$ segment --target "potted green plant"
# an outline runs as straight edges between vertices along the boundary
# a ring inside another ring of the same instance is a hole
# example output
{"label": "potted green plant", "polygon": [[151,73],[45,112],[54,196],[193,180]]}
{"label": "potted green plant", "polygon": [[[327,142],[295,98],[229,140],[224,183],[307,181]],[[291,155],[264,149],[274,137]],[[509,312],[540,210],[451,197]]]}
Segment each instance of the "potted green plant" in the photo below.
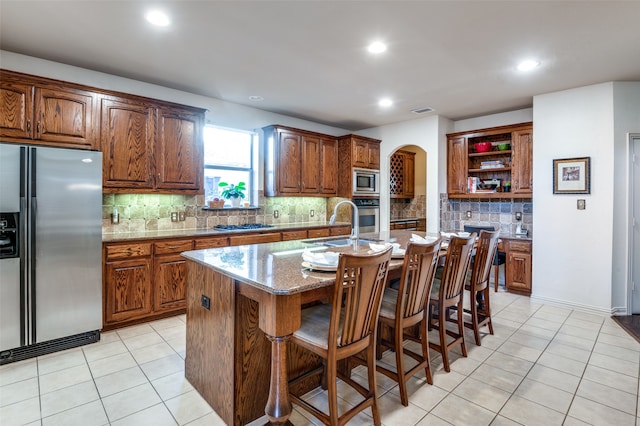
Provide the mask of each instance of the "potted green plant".
{"label": "potted green plant", "polygon": [[238,207],[242,198],[243,200],[245,197],[244,191],[246,191],[246,187],[244,182],[240,182],[237,184],[229,184],[225,182],[219,182],[218,186],[224,188],[220,195],[224,198],[230,200],[233,207]]}

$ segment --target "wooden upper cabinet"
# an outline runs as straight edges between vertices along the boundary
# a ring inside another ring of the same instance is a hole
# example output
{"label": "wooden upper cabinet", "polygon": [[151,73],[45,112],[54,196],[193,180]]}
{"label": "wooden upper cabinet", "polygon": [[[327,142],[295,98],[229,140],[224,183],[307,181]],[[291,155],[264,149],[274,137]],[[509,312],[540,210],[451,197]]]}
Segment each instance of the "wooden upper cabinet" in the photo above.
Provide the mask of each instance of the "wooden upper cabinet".
{"label": "wooden upper cabinet", "polygon": [[448,142],[447,159],[447,190],[449,194],[467,194],[467,159],[467,142],[465,137],[462,136],[458,137],[450,138]]}
{"label": "wooden upper cabinet", "polygon": [[328,139],[322,139],[321,144],[321,193],[331,196],[336,196],[338,189],[338,143],[336,139],[332,138]]}
{"label": "wooden upper cabinet", "polygon": [[33,143],[44,145],[90,149],[95,147],[95,114],[96,106],[95,97],[92,92],[71,86],[67,87],[54,81],[3,71],[1,75],[0,92],[0,135],[4,141]]}
{"label": "wooden upper cabinet", "polygon": [[321,192],[321,183],[320,179],[321,167],[321,158],[322,154],[321,149],[321,139],[319,136],[303,135],[302,140],[302,159],[301,164],[304,164],[301,170],[301,186],[300,191],[303,193],[307,193],[316,194]]}
{"label": "wooden upper cabinet", "polygon": [[201,186],[201,176],[203,172],[203,161],[202,130],[204,119],[204,111],[196,108],[184,107],[133,96],[128,97],[124,96],[104,96],[101,101],[100,141],[103,153],[103,174],[104,192],[125,192],[132,189],[145,193],[174,192],[178,190],[184,193],[197,193]]}
{"label": "wooden upper cabinet", "polygon": [[155,129],[155,109],[148,103],[122,99],[103,98],[101,104],[101,123],[100,140],[103,153],[103,183],[105,190],[109,188],[124,188],[153,189],[152,168],[152,153]]}
{"label": "wooden upper cabinet", "polygon": [[390,161],[390,180],[389,185],[391,198],[413,198],[415,194],[415,153],[412,152],[399,150],[392,155]]}
{"label": "wooden upper cabinet", "polygon": [[[533,125],[530,122],[477,130],[448,134],[447,155],[447,190],[449,198],[531,198],[533,194],[532,163]],[[500,186],[497,191],[486,190],[473,193],[469,191],[468,177],[476,178],[480,181],[500,181]],[[486,142],[490,144],[490,149],[485,152],[477,152],[475,145],[480,142]],[[506,182],[510,183],[511,192],[503,192]],[[497,147],[503,145],[502,150]]]}
{"label": "wooden upper cabinet", "polygon": [[265,196],[320,196],[327,197],[337,195],[336,177],[337,173],[337,140],[332,136],[276,125],[264,127],[265,143]]}
{"label": "wooden upper cabinet", "polygon": [[524,130],[513,132],[512,154],[512,193],[517,194],[533,195],[532,171],[533,155],[532,149],[533,139],[533,133],[531,128]]}
{"label": "wooden upper cabinet", "polygon": [[158,112],[158,136],[154,151],[155,165],[156,189],[199,189],[203,170],[203,152],[202,142],[203,114],[188,109],[172,108],[160,108]]}
{"label": "wooden upper cabinet", "polygon": [[380,153],[379,141],[371,140],[363,137],[353,136],[353,146],[352,144],[353,155],[352,166],[358,168],[379,169],[380,165],[379,157]]}
{"label": "wooden upper cabinet", "polygon": [[360,168],[376,170],[380,170],[380,140],[352,134],[338,137],[338,149],[339,153],[338,172],[338,197],[353,198],[353,168]]}

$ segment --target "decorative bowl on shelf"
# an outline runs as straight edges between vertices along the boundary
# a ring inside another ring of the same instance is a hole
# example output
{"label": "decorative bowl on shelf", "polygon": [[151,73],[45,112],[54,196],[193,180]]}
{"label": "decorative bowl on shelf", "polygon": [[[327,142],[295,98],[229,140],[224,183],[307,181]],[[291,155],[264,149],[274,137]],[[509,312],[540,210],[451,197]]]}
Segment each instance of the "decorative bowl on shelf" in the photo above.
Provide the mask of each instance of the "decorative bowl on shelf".
{"label": "decorative bowl on shelf", "polygon": [[492,144],[489,142],[479,142],[474,145],[476,152],[481,153],[490,151],[492,147]]}
{"label": "decorative bowl on shelf", "polygon": [[508,143],[501,143],[497,145],[498,150],[502,151],[511,149],[510,148],[510,144]]}

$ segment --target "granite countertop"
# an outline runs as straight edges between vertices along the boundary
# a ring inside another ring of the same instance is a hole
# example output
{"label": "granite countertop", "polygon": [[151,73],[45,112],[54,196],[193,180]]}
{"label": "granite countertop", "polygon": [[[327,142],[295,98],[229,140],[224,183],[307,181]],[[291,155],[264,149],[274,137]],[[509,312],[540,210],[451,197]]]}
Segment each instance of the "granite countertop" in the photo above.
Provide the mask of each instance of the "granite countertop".
{"label": "granite countertop", "polygon": [[[292,241],[216,248],[183,252],[182,256],[190,260],[223,273],[235,279],[273,294],[293,294],[331,285],[335,282],[335,271],[312,271],[302,266],[302,254],[304,250],[311,250],[315,252],[352,252],[365,253],[370,252],[369,246],[365,244],[359,246],[355,252],[351,245],[344,247],[328,247],[321,244],[297,240]],[[404,248],[414,232],[408,231],[389,231],[385,232],[360,234],[360,238],[381,241],[397,242]],[[403,259],[392,259],[390,270],[402,268]],[[329,239],[336,239],[341,237],[329,237]],[[322,238],[315,241],[321,241],[328,238]],[[421,231],[418,235],[426,235]]]}
{"label": "granite countertop", "polygon": [[424,217],[415,217],[413,218],[404,218],[394,219],[390,219],[390,223],[394,223],[410,221],[425,220],[427,219]]}
{"label": "granite countertop", "polygon": [[233,234],[245,234],[269,232],[287,230],[322,228],[330,226],[337,226],[351,225],[347,222],[341,222],[331,225],[327,222],[298,222],[300,223],[275,224],[271,227],[254,229],[230,230],[202,229],[186,229],[156,230],[132,232],[120,233],[102,233],[102,242],[115,242],[133,240],[141,240],[167,238],[190,237],[223,236]]}

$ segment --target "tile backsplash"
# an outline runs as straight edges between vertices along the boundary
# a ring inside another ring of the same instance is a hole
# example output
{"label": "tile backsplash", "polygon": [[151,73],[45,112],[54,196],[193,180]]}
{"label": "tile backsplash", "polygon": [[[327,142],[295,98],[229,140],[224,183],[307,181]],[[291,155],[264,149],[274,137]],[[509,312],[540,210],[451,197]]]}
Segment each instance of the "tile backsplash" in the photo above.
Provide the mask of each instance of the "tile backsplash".
{"label": "tile backsplash", "polygon": [[426,195],[417,195],[411,199],[396,199],[394,198],[390,199],[390,219],[392,220],[396,219],[415,218],[426,218]]}
{"label": "tile backsplash", "polygon": [[[515,212],[522,212],[522,226],[532,234],[533,230],[532,216],[533,204],[530,199],[449,199],[446,194],[440,194],[440,209],[441,213],[440,224],[441,230],[462,231],[465,225],[484,226],[492,226],[496,229],[506,232],[515,232],[517,222],[515,218]],[[467,218],[466,212],[471,210],[471,219]]]}
{"label": "tile backsplash", "polygon": [[[327,219],[327,202],[325,198],[311,197],[265,197],[259,194],[257,205],[247,208],[205,209],[205,198],[201,195],[153,194],[103,194],[103,203],[102,216],[104,233],[122,233],[152,230],[193,229],[209,229],[219,224],[232,224],[263,223],[267,224],[309,222],[316,222],[324,223]],[[171,212],[184,213],[185,221],[171,222]],[[113,224],[110,219],[115,208],[119,213],[119,224]],[[278,218],[273,217],[276,210],[278,211]]]}

